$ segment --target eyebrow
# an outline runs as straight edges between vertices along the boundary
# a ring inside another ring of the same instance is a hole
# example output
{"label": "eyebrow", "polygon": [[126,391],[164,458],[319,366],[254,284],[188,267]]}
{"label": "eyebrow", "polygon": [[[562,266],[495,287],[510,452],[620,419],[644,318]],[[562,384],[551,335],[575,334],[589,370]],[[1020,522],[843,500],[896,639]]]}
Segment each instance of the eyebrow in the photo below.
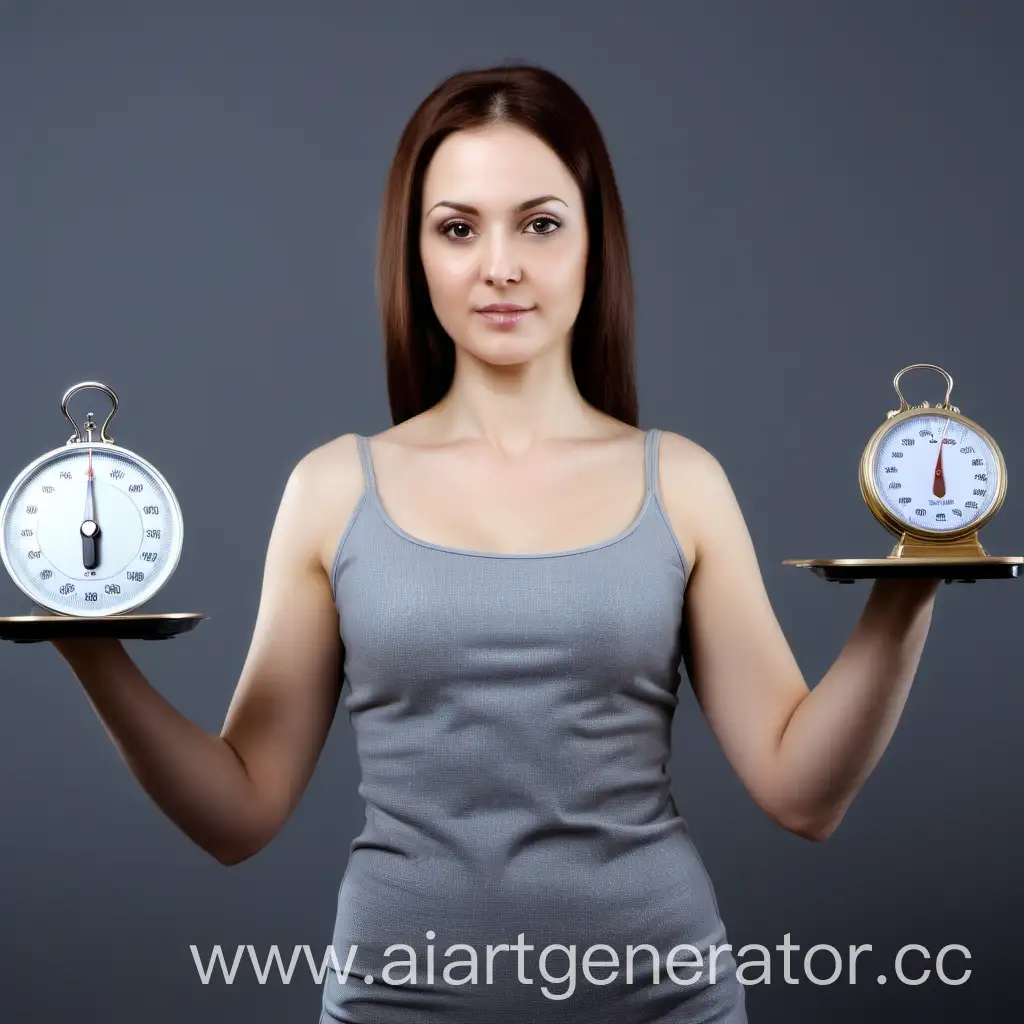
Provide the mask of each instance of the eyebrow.
{"label": "eyebrow", "polygon": [[[549,201],[557,201],[568,207],[566,202],[555,195],[544,195],[521,202],[515,208],[515,212],[519,213],[537,206]],[[429,213],[438,206],[445,206],[467,214],[479,215],[479,210],[472,206],[448,200],[442,200],[434,205],[428,212]]]}

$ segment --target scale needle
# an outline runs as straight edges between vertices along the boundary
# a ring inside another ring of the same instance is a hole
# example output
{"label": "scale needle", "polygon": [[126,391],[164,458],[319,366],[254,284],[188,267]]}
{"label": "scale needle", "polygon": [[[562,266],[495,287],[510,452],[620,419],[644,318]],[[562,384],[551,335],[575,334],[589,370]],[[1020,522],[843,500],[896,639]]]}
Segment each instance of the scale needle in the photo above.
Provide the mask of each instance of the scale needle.
{"label": "scale needle", "polygon": [[943,498],[946,492],[942,461],[945,436],[949,426],[950,419],[948,416],[939,441],[939,450],[934,474],[933,489],[933,493],[936,497]]}
{"label": "scale needle", "polygon": [[98,557],[96,541],[100,533],[100,528],[94,517],[93,482],[94,478],[91,448],[88,452],[87,480],[85,509],[81,526],[83,568],[87,570],[92,570],[96,568],[98,563]]}

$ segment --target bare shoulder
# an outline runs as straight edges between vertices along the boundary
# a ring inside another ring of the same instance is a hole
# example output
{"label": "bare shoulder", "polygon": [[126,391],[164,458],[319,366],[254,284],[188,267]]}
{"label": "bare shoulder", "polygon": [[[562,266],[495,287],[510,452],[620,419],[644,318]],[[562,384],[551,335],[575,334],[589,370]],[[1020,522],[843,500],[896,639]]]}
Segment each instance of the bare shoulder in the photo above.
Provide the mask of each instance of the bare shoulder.
{"label": "bare shoulder", "polygon": [[699,559],[706,523],[725,502],[732,502],[731,488],[725,472],[718,459],[705,448],[691,439],[674,432],[662,430],[659,448],[659,484],[665,510],[690,566],[694,567]]}
{"label": "bare shoulder", "polygon": [[325,572],[329,573],[338,542],[364,491],[364,478],[355,433],[346,433],[314,448],[301,457],[292,471],[288,486],[298,490],[309,513],[311,530],[309,535],[315,544],[315,554]]}

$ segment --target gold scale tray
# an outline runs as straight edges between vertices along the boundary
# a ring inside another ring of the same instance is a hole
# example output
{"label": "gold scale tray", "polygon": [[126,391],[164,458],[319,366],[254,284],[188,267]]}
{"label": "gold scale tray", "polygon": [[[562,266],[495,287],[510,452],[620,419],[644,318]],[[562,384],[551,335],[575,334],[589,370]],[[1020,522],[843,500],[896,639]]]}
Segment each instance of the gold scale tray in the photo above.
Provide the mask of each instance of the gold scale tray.
{"label": "gold scale tray", "polygon": [[1006,579],[1019,577],[1024,556],[989,556],[944,558],[903,556],[876,558],[802,559],[786,560],[783,564],[808,569],[828,582],[851,583],[864,579],[939,579],[949,583],[959,582],[972,583],[984,579]]}

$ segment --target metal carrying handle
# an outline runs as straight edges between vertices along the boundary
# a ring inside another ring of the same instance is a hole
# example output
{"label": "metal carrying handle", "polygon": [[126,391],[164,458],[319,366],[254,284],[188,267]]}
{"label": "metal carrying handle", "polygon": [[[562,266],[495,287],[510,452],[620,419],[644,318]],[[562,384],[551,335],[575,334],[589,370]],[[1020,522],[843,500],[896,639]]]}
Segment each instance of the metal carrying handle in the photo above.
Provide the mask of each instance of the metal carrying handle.
{"label": "metal carrying handle", "polygon": [[113,437],[106,433],[106,428],[117,411],[119,405],[117,396],[111,388],[101,382],[91,381],[86,381],[77,384],[68,389],[63,396],[61,402],[61,410],[75,428],[75,433],[69,438],[67,443],[90,443],[92,431],[96,429],[96,425],[92,418],[92,412],[88,413],[84,428],[91,435],[88,439],[83,435],[82,431],[68,410],[68,402],[77,392],[88,389],[96,389],[105,393],[111,399],[112,409],[101,427],[101,442],[115,443]]}
{"label": "metal carrying handle", "polygon": [[940,373],[946,378],[947,386],[945,398],[941,407],[951,411],[950,397],[953,386],[953,379],[949,373],[939,366],[932,364],[913,364],[900,370],[894,378],[893,385],[900,400],[900,407],[892,415],[908,410],[910,407],[899,388],[899,381],[903,374],[914,369],[931,369]]}

